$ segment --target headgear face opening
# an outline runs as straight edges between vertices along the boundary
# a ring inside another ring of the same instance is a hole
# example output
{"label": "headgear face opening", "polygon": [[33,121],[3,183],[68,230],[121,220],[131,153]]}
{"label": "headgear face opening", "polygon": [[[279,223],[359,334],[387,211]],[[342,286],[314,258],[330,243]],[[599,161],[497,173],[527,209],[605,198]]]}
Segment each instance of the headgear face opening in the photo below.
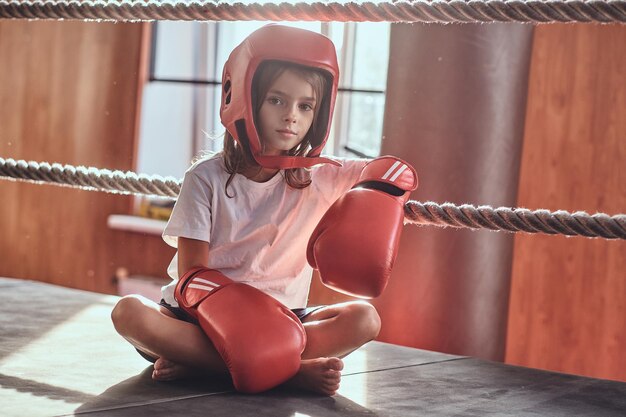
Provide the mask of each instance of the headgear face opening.
{"label": "headgear face opening", "polygon": [[[319,157],[329,135],[338,84],[339,72],[335,48],[331,40],[320,34],[303,29],[271,24],[255,31],[233,50],[225,64],[222,77],[222,97],[220,111],[221,122],[240,145],[247,142],[253,157],[262,167],[280,169],[307,167],[322,163],[340,164],[331,159]],[[252,99],[255,75],[261,64],[267,61],[279,61],[312,68],[321,72],[327,80],[327,94],[317,116],[321,132],[311,145],[311,150],[304,156],[262,156],[263,147],[254,122],[254,109]]]}

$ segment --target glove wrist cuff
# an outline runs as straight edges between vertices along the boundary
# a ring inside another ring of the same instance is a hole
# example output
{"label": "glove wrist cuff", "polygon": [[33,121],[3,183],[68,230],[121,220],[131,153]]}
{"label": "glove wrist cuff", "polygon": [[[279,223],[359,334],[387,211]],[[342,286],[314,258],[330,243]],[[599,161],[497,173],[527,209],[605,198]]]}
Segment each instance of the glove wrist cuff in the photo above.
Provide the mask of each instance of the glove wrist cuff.
{"label": "glove wrist cuff", "polygon": [[405,192],[409,192],[415,190],[418,184],[418,178],[415,169],[408,163],[394,156],[382,156],[371,161],[365,166],[355,186],[361,186],[366,183],[370,182],[385,183],[393,186]]}
{"label": "glove wrist cuff", "polygon": [[233,283],[233,281],[217,270],[208,269],[201,267],[188,270],[179,280],[176,286],[174,295],[180,307],[187,309],[194,309],[207,297],[225,286]]}

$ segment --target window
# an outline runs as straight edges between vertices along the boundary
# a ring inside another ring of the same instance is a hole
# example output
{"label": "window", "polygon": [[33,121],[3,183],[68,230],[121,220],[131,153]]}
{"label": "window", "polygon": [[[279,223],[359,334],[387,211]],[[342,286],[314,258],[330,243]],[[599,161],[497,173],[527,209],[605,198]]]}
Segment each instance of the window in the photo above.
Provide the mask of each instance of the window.
{"label": "window", "polygon": [[[219,119],[222,68],[231,50],[250,33],[268,22],[163,22],[154,23],[149,83],[144,87],[138,160],[138,171],[150,174],[170,175],[178,178],[182,177],[190,162],[200,151],[221,151],[223,129]],[[389,47],[389,23],[342,23],[297,22],[285,24],[320,32],[331,38],[337,47],[341,75],[332,131],[324,153],[341,156],[378,156],[380,149]]]}

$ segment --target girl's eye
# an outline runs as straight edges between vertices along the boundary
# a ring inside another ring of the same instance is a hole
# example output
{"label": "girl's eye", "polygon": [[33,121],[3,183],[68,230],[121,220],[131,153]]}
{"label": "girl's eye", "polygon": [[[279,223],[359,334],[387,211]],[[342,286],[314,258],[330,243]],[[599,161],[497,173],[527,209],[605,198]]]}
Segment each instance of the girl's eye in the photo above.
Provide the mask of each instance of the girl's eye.
{"label": "girl's eye", "polygon": [[281,100],[279,98],[275,97],[270,97],[266,100],[271,104],[280,104],[281,102]]}
{"label": "girl's eye", "polygon": [[301,103],[300,108],[305,111],[309,111],[313,110],[313,106],[309,104],[302,104]]}

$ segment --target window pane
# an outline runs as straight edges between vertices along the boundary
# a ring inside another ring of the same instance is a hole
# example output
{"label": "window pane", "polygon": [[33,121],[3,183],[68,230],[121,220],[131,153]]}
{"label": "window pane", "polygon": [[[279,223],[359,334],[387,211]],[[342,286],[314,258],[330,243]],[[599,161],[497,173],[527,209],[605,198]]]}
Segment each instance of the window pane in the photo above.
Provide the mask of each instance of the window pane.
{"label": "window pane", "polygon": [[153,76],[158,79],[199,80],[211,80],[215,71],[213,66],[215,61],[214,56],[215,52],[214,44],[216,22],[176,22],[162,21],[154,23],[156,29],[155,56]]}
{"label": "window pane", "polygon": [[193,156],[190,141],[192,137],[192,92],[193,86],[184,84],[173,84],[154,82],[145,85],[142,109],[140,136],[137,166],[139,172],[181,178],[188,167]]}
{"label": "window pane", "polygon": [[194,75],[194,65],[193,58],[194,48],[196,41],[194,34],[196,22],[177,22],[164,21],[155,23],[157,32],[156,41],[156,50],[154,76],[158,78],[176,78],[191,79]]}
{"label": "window pane", "polygon": [[386,84],[389,49],[389,35],[390,27],[389,23],[368,23],[358,23],[356,26],[354,61],[353,67],[352,88],[359,89],[363,89],[386,90]]}
{"label": "window pane", "polygon": [[356,93],[351,93],[349,126],[348,131],[348,139],[347,146],[371,157],[378,156],[380,151],[380,143],[382,135],[382,129],[385,99],[384,94]]}

